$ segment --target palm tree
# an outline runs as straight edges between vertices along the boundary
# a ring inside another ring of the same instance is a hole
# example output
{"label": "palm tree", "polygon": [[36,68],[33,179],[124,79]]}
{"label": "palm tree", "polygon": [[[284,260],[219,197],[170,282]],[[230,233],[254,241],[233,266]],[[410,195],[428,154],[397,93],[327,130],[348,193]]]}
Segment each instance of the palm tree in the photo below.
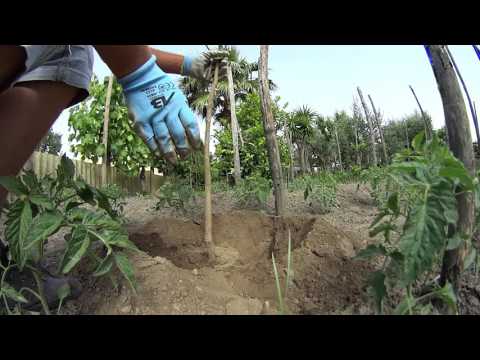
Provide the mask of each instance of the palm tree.
{"label": "palm tree", "polygon": [[293,112],[288,121],[288,126],[292,141],[292,142],[296,144],[299,156],[302,173],[308,172],[308,160],[307,147],[308,139],[312,137],[314,130],[313,124],[318,115],[315,111],[308,106],[304,105]]}
{"label": "palm tree", "polygon": [[[238,135],[243,144],[241,130],[232,111],[235,107],[235,104],[230,104],[232,98],[235,102],[244,100],[249,93],[259,92],[259,85],[257,80],[253,78],[253,73],[258,71],[258,62],[249,62],[244,58],[241,57],[237,48],[232,46],[219,45],[218,50],[227,53],[226,59],[231,70],[233,83],[233,97],[230,93],[228,77],[219,78],[214,104],[213,113],[215,117],[224,128],[230,126],[232,130],[232,139],[238,139]],[[184,92],[188,100],[191,107],[202,116],[206,117],[206,107],[208,100],[208,91],[209,85],[208,81],[203,81],[192,78],[183,78],[180,83],[180,87]],[[237,183],[239,179],[240,167],[238,141],[233,141],[235,157],[234,165]],[[273,82],[269,81],[270,90],[274,90],[276,87]],[[210,52],[209,56],[217,56],[217,52]]]}

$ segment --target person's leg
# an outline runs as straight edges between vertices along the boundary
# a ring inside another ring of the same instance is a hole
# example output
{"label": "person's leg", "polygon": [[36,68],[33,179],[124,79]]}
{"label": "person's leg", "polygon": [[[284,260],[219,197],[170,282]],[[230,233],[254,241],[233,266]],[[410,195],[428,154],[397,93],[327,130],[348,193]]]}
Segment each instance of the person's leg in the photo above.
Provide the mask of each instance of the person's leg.
{"label": "person's leg", "polygon": [[26,54],[24,48],[20,46],[16,45],[0,45],[0,57],[1,61],[0,70],[0,93],[7,89],[15,78],[21,74],[25,70],[25,66]]}
{"label": "person's leg", "polygon": [[[0,94],[0,176],[17,175],[34,150],[36,146],[47,132],[63,110],[67,107],[78,94],[79,89],[59,82],[47,81],[36,81],[20,83]],[[0,186],[0,209],[6,197],[6,191]]]}

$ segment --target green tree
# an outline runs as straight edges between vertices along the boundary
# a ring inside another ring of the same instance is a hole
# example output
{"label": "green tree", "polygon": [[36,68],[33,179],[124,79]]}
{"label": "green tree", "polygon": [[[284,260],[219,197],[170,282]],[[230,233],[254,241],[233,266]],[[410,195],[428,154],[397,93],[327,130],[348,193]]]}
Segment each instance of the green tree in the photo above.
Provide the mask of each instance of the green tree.
{"label": "green tree", "polygon": [[42,140],[36,149],[37,151],[44,152],[55,155],[59,155],[61,150],[62,144],[61,138],[62,138],[61,134],[56,133],[52,130],[50,129],[47,134]]}
{"label": "green tree", "polygon": [[108,162],[113,164],[124,173],[131,175],[138,175],[142,167],[151,166],[162,168],[166,166],[165,161],[155,158],[144,143],[134,132],[128,117],[128,112],[120,84],[115,80],[113,84],[110,108],[110,118],[108,138],[108,148],[104,149],[102,142],[103,130],[103,120],[107,85],[107,81],[101,82],[95,76],[90,86],[90,97],[85,101],[70,110],[69,127],[72,131],[68,141],[75,142],[71,148],[76,157],[79,153],[82,159],[89,159],[96,163],[106,150]]}
{"label": "green tree", "polygon": [[[242,160],[242,176],[247,177],[254,174],[258,174],[266,178],[270,178],[270,172],[266,147],[265,142],[265,136],[262,121],[262,114],[260,106],[260,98],[258,93],[253,93],[248,95],[238,108],[237,113],[237,118],[241,128],[245,129],[243,133],[244,145],[240,150],[240,156]],[[232,172],[233,156],[233,147],[231,133],[226,127],[220,127],[215,132],[214,137],[217,143],[215,149],[215,157],[212,165],[219,175],[224,176]],[[281,137],[278,137],[281,158],[283,166],[289,166],[289,156],[287,144]],[[279,105],[280,99],[278,96],[273,103],[273,111],[275,119],[280,119],[287,116],[283,107]],[[276,131],[281,131],[279,126]],[[276,124],[281,124],[278,120]]]}

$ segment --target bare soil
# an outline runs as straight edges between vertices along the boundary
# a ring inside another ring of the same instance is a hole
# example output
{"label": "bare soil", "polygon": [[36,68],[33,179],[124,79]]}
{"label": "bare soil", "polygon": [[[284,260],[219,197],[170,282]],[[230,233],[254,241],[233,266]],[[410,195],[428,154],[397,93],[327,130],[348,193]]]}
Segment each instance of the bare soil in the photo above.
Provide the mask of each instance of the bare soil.
{"label": "bare soil", "polygon": [[[196,213],[189,217],[177,214],[170,210],[152,211],[155,200],[147,197],[130,198],[125,211],[130,238],[142,252],[131,254],[139,289],[135,296],[123,281],[116,291],[108,278],[94,280],[83,277],[84,290],[81,298],[68,302],[65,312],[84,314],[277,314],[278,308],[271,253],[274,252],[282,284],[285,280],[287,262],[288,232],[291,236],[293,277],[286,299],[287,312],[291,314],[333,314],[344,313],[357,314],[370,312],[365,287],[365,279],[374,266],[351,260],[357,250],[368,242],[368,225],[376,212],[366,190],[357,191],[355,186],[345,185],[339,191],[339,206],[327,215],[314,215],[304,203],[302,194],[290,193],[288,213],[282,220],[269,214],[272,210],[272,203],[263,211],[237,209],[233,201],[225,194],[214,194],[213,238],[217,258],[215,264],[209,264],[203,236],[202,213]],[[76,275],[82,276],[81,268]]]}

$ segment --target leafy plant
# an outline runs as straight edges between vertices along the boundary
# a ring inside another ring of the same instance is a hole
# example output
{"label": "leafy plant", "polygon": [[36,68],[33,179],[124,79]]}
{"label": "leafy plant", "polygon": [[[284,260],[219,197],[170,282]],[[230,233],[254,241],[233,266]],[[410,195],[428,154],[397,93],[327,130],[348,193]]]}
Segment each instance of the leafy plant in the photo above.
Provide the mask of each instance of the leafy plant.
{"label": "leafy plant", "polygon": [[336,196],[336,181],[332,175],[326,172],[318,176],[307,178],[304,193],[304,200],[308,201],[309,205],[315,212],[324,213],[328,212],[337,205]]}
{"label": "leafy plant", "polygon": [[[56,273],[66,275],[76,268],[83,259],[88,258],[95,264],[93,271],[93,277],[108,275],[114,281],[112,269],[116,267],[124,276],[135,292],[135,282],[132,267],[125,253],[126,250],[137,250],[136,246],[128,239],[128,235],[118,218],[118,214],[111,206],[110,197],[103,192],[86,184],[83,180],[74,178],[75,169],[72,161],[63,156],[57,169],[55,178],[47,177],[39,179],[31,170],[18,177],[0,177],[0,184],[17,198],[8,207],[4,234],[10,250],[10,268],[17,267],[20,272],[27,268],[37,274],[39,264],[44,255],[44,247],[50,237],[62,229],[67,230],[65,249]],[[1,289],[9,289],[4,281]],[[99,256],[99,247],[105,255]],[[4,276],[8,269],[3,269]]]}
{"label": "leafy plant", "polygon": [[158,201],[153,208],[158,211],[162,208],[167,207],[173,208],[176,211],[180,211],[183,215],[187,215],[192,208],[192,207],[196,206],[196,195],[194,191],[190,186],[183,184],[179,182],[174,181],[172,182],[167,182],[160,187],[154,194]]}
{"label": "leafy plant", "polygon": [[257,208],[255,207],[265,207],[269,196],[271,192],[271,182],[259,175],[255,174],[246,178],[238,185],[233,189],[233,194],[238,206]]}
{"label": "leafy plant", "polygon": [[[471,176],[460,161],[434,136],[431,141],[425,142],[423,132],[417,135],[412,143],[413,149],[406,149],[395,156],[392,164],[386,170],[386,175],[397,186],[395,191],[390,192],[386,201],[380,208],[380,212],[371,225],[370,236],[383,235],[383,239],[378,244],[370,245],[357,254],[357,259],[365,259],[380,255],[384,260],[382,269],[373,273],[370,282],[370,287],[378,312],[382,312],[383,302],[389,291],[395,288],[401,289],[405,295],[404,300],[397,306],[396,313],[422,313],[426,307],[418,307],[426,300],[439,299],[448,305],[451,310],[456,312],[455,295],[448,283],[441,289],[436,283],[428,293],[416,298],[411,290],[422,280],[427,281],[438,266],[446,250],[454,249],[466,243],[471,248],[470,236],[457,231],[449,232],[458,221],[458,214],[456,196],[459,191],[475,193],[477,220],[480,201],[478,178]],[[404,197],[404,193],[416,195]],[[476,254],[472,248],[470,254]],[[403,207],[400,199],[404,200]],[[398,225],[403,222],[403,227]]]}

